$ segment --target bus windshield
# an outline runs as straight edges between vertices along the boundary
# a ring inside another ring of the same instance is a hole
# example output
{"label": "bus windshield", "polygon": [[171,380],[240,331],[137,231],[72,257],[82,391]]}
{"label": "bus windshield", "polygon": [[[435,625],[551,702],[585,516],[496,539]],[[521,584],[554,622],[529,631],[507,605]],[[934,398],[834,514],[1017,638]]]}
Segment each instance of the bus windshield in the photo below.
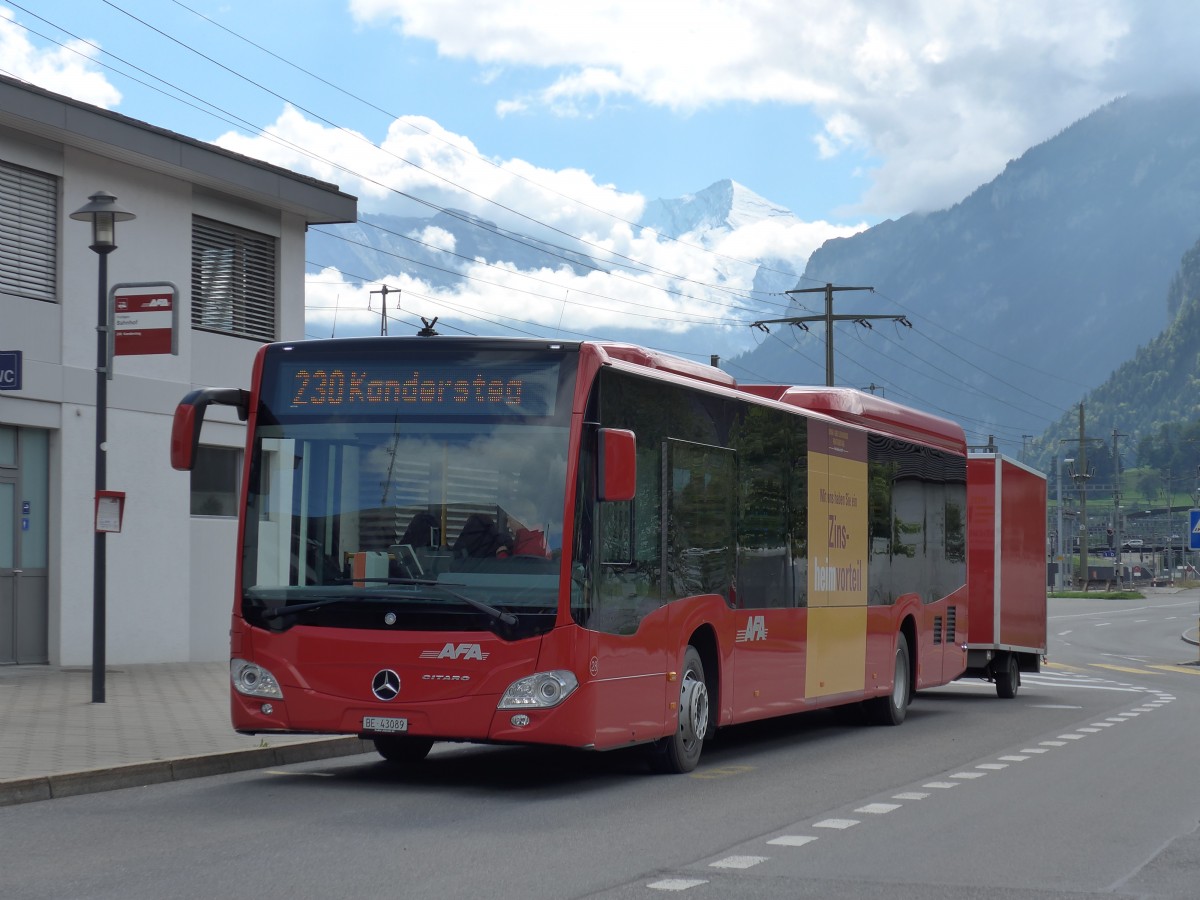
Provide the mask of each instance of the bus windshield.
{"label": "bus windshield", "polygon": [[288,358],[286,364],[265,367],[251,461],[242,565],[243,612],[251,622],[276,629],[304,623],[336,627],[487,629],[519,622],[521,635],[551,628],[557,608],[567,464],[570,379],[562,374],[561,356],[547,362],[544,354],[514,359],[512,353],[493,359],[408,358],[402,363],[358,357],[338,369],[337,361]]}

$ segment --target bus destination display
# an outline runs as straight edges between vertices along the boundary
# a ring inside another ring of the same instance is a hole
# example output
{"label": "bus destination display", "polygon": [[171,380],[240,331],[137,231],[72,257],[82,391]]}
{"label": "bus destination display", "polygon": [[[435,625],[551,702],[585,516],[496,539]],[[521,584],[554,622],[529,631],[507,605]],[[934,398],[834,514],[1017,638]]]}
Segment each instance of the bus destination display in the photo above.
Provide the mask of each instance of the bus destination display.
{"label": "bus destination display", "polygon": [[470,360],[460,364],[437,361],[369,361],[317,359],[284,363],[277,369],[277,385],[271,406],[276,415],[340,412],[376,415],[435,415],[516,417],[553,415],[559,382],[559,364],[543,360],[523,362]]}

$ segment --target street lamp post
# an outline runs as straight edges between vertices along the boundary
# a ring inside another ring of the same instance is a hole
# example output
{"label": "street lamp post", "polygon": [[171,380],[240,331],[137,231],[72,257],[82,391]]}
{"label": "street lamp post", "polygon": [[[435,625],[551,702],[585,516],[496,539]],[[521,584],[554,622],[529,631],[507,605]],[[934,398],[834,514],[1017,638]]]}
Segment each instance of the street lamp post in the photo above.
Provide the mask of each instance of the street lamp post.
{"label": "street lamp post", "polygon": [[[108,334],[109,322],[107,292],[107,257],[115,248],[115,222],[133,220],[135,215],[118,207],[115,196],[99,190],[89,197],[89,203],[69,215],[71,219],[92,222],[92,242],[89,247],[99,256],[98,284],[95,474],[96,500],[106,486],[107,377],[111,362],[108,356]],[[92,703],[105,703],[106,595],[106,533],[95,528],[94,545],[93,643],[92,664]]]}

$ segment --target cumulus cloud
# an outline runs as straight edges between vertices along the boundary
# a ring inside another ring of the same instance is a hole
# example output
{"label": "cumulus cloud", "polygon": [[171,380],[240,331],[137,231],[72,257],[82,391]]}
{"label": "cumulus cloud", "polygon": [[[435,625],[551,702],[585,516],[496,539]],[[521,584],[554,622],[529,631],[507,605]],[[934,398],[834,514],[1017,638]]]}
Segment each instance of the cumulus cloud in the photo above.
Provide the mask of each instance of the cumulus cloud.
{"label": "cumulus cloud", "polygon": [[649,334],[681,336],[700,325],[728,333],[727,353],[744,348],[750,340],[746,323],[786,303],[786,297],[765,298],[755,292],[756,259],[783,260],[791,271],[800,272],[809,254],[828,238],[852,234],[867,226],[802,221],[759,198],[724,221],[711,222],[674,240],[636,224],[645,209],[645,198],[598,182],[583,169],[544,169],[524,160],[487,158],[472,142],[426,118],[408,117],[395,121],[378,147],[360,134],[314,122],[289,107],[260,136],[226,133],[216,143],[233,150],[327,180],[360,197],[361,212],[432,216],[437,209],[464,211],[527,238],[564,248],[585,264],[515,263],[528,248],[503,240],[482,240],[490,249],[488,258],[470,259],[447,229],[433,224],[408,231],[424,252],[432,252],[438,271],[461,276],[451,288],[406,273],[377,279],[370,285],[355,285],[337,272],[311,276],[308,291],[310,332],[378,333],[378,299],[372,308],[370,290],[376,281],[401,290],[405,309],[412,315],[452,317],[461,323],[503,321],[515,328],[543,328],[560,337],[640,329]]}
{"label": "cumulus cloud", "polygon": [[0,6],[0,71],[38,86],[104,108],[113,108],[121,101],[121,95],[91,63],[97,51],[93,46],[78,40],[68,40],[60,47],[39,49],[30,42],[27,32],[15,22],[12,11]]}
{"label": "cumulus cloud", "polygon": [[[992,0],[916,0],[883,4],[867,0],[798,0],[794,3],[755,2],[735,4],[714,0],[414,0],[351,0],[350,9],[361,23],[397,26],[406,36],[433,41],[441,54],[486,65],[545,71],[542,87],[501,102],[497,112],[546,110],[561,115],[579,115],[618,97],[684,112],[730,101],[792,104],[812,108],[825,124],[813,138],[820,155],[828,157],[851,150],[879,161],[859,210],[876,215],[947,206],[996,174],[1007,161],[1120,93],[1196,81],[1199,21],[1186,0],[1148,4],[1130,0],[1017,0],[999,5]],[[1164,38],[1180,52],[1162,53]]]}

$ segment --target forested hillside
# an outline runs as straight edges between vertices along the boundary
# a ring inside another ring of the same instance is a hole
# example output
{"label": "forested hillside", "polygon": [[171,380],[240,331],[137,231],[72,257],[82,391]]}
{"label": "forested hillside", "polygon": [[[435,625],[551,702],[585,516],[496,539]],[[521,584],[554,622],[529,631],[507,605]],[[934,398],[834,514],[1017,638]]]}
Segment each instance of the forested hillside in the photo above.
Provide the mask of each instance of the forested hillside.
{"label": "forested hillside", "polygon": [[[1113,430],[1117,429],[1125,468],[1132,464],[1193,474],[1200,456],[1200,240],[1183,255],[1181,266],[1171,283],[1166,300],[1175,317],[1158,337],[1140,347],[1134,357],[1118,367],[1108,380],[1084,397],[1087,435],[1110,443]],[[1031,461],[1048,470],[1062,439],[1078,439],[1078,413],[1073,410],[1055,423],[1037,443]],[[1096,463],[1106,464],[1103,451],[1095,454]],[[1119,320],[1112,327],[1121,328]]]}

